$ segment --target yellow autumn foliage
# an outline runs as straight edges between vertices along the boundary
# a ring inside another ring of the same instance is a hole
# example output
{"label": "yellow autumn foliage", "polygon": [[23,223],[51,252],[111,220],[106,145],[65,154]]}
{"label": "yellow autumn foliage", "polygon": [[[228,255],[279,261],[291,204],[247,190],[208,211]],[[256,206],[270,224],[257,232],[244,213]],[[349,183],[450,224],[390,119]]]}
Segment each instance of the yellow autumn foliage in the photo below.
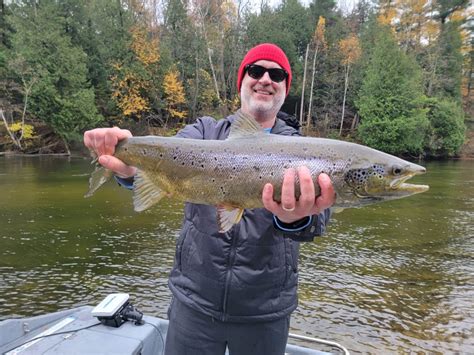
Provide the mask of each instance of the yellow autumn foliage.
{"label": "yellow autumn foliage", "polygon": [[379,14],[377,18],[378,22],[383,25],[392,26],[393,21],[397,14],[397,11],[390,1],[386,1],[385,3],[381,2],[381,8]]}
{"label": "yellow autumn foliage", "polygon": [[21,122],[17,122],[8,126],[9,130],[13,133],[19,133],[23,128],[23,133],[22,138],[25,139],[30,139],[34,137],[34,128],[32,125],[26,124],[22,124]]}
{"label": "yellow autumn foliage", "polygon": [[327,47],[327,43],[325,39],[325,27],[326,21],[324,17],[320,16],[318,20],[318,23],[315,30],[313,37],[313,41],[318,47],[322,49],[326,49]]}
{"label": "yellow autumn foliage", "polygon": [[117,105],[125,116],[137,115],[150,109],[147,98],[142,97],[141,92],[148,89],[148,83],[135,76],[133,73],[126,73],[122,79],[120,79],[116,76],[111,77],[114,88],[112,95],[112,97],[116,99]]}
{"label": "yellow autumn foliage", "polygon": [[159,53],[158,38],[147,38],[147,34],[145,29],[139,26],[135,26],[130,30],[132,38],[131,48],[140,62],[146,66],[159,62],[160,57]]}
{"label": "yellow autumn foliage", "polygon": [[185,118],[187,114],[186,110],[182,109],[182,107],[186,102],[183,84],[179,79],[179,71],[175,68],[171,68],[166,74],[164,78],[163,87],[165,95],[166,101],[167,110],[169,114],[172,118],[181,119]]}
{"label": "yellow autumn foliage", "polygon": [[241,104],[240,95],[237,95],[231,100],[230,109],[233,113],[234,112],[238,110],[241,106]]}
{"label": "yellow autumn foliage", "polygon": [[393,22],[397,24],[397,30],[396,35],[399,42],[406,47],[417,48],[431,43],[436,40],[440,32],[440,23],[429,14],[432,10],[431,2],[428,0],[397,0],[393,3],[397,10],[397,15]]}
{"label": "yellow autumn foliage", "polygon": [[361,49],[358,38],[354,35],[350,35],[350,36],[346,38],[339,41],[339,48],[343,58],[341,62],[345,65],[354,64],[361,55]]}
{"label": "yellow autumn foliage", "polygon": [[121,111],[126,116],[138,116],[150,109],[149,99],[144,95],[152,86],[152,80],[147,78],[152,78],[154,74],[153,64],[158,63],[160,58],[159,52],[158,39],[149,37],[145,28],[141,26],[133,26],[130,31],[132,40],[130,44],[130,48],[133,52],[137,61],[142,64],[143,68],[148,73],[145,75],[133,71],[122,63],[116,62],[111,65],[116,70],[116,75],[112,76],[111,81],[114,89],[112,95]]}

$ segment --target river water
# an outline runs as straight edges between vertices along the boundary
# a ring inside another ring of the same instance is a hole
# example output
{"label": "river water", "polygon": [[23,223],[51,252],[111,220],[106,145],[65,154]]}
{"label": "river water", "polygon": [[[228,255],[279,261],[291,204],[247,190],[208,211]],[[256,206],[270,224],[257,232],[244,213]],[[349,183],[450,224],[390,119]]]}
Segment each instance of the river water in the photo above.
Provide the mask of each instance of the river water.
{"label": "river water", "polygon": [[[431,189],[426,193],[405,199],[357,209],[348,209],[334,216],[326,235],[302,246],[300,260],[299,306],[291,319],[291,332],[337,341],[354,353],[390,354],[409,353],[474,353],[474,161],[427,162],[428,174],[411,180],[430,185]],[[95,305],[111,292],[128,292],[135,306],[151,315],[165,317],[170,295],[166,282],[173,262],[175,242],[181,224],[182,203],[171,200],[162,201],[158,206],[139,214],[133,212],[131,193],[111,182],[89,199],[83,198],[92,168],[87,160],[80,158],[32,157],[0,157],[0,319],[30,316],[86,304]]]}

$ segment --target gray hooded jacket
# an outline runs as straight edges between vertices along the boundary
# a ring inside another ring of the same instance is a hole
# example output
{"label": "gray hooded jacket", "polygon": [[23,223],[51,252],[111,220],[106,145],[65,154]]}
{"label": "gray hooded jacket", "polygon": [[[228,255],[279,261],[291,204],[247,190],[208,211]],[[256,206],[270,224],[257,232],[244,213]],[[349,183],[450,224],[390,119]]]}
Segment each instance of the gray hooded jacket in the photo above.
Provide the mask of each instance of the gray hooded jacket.
{"label": "gray hooded jacket", "polygon": [[[269,321],[289,315],[297,306],[297,290],[299,242],[311,240],[317,235],[323,234],[330,215],[329,209],[317,216],[312,216],[311,222],[304,228],[297,231],[282,230],[276,225],[272,214],[265,209],[245,209],[241,222],[226,233],[219,233],[216,221],[216,208],[212,206],[186,203],[183,225],[177,244],[174,266],[169,279],[169,286],[174,296],[183,303],[194,309],[221,321],[244,322]],[[217,121],[210,117],[200,118],[195,124],[186,126],[177,136],[198,139],[223,140],[228,136],[230,127],[236,116],[231,115],[225,119]],[[290,126],[283,119],[278,119],[270,133],[286,135],[299,135],[298,130]]]}

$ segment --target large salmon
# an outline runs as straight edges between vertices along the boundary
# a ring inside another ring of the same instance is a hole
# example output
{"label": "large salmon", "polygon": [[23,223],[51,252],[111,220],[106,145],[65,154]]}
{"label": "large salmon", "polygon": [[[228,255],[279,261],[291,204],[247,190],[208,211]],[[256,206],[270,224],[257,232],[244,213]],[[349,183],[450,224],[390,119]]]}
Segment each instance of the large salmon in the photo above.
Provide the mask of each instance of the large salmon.
{"label": "large salmon", "polygon": [[[239,111],[226,140],[203,140],[156,136],[136,137],[123,140],[116,147],[115,156],[127,164],[139,168],[134,180],[134,207],[136,211],[143,211],[156,203],[167,194],[188,202],[218,206],[217,215],[220,232],[226,232],[239,221],[245,208],[263,208],[261,197],[264,185],[271,182],[274,187],[274,199],[279,202],[285,169],[307,166],[312,174],[318,195],[317,175],[324,172],[330,176],[337,195],[335,207],[345,208],[362,206],[378,202],[396,199],[427,191],[429,186],[404,183],[408,178],[425,173],[425,168],[396,157],[368,147],[353,143],[329,139],[275,135],[265,133],[256,122]],[[86,196],[90,196],[113,174],[103,168],[98,167],[90,179],[90,188]],[[296,197],[300,194],[297,181],[296,186]]]}

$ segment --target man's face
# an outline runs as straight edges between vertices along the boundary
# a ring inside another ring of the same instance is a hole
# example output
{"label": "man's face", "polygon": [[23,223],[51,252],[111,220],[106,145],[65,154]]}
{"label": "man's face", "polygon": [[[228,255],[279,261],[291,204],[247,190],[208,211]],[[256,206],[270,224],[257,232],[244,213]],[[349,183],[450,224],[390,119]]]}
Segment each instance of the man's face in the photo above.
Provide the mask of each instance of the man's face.
{"label": "man's face", "polygon": [[[275,117],[283,104],[286,96],[286,79],[279,83],[273,82],[270,78],[267,71],[260,79],[253,79],[246,72],[241,85],[241,94],[242,110],[257,118]],[[252,64],[259,65],[266,68],[281,68],[281,66],[274,62],[265,60],[260,60]]]}

